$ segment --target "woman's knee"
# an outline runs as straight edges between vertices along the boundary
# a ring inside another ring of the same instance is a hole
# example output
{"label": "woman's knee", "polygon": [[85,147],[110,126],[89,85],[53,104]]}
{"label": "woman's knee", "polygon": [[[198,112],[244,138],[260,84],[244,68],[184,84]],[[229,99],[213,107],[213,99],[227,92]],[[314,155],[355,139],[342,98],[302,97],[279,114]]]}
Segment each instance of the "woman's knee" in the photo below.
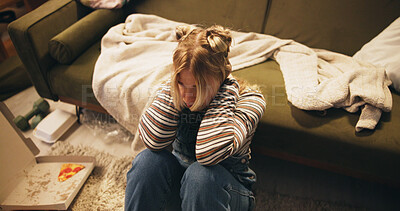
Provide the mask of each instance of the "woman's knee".
{"label": "woman's knee", "polygon": [[139,177],[143,180],[152,179],[157,178],[160,174],[164,174],[168,172],[175,171],[179,164],[175,157],[170,152],[166,150],[158,151],[153,151],[146,149],[139,153],[132,162],[132,168],[128,173],[128,177]]}
{"label": "woman's knee", "polygon": [[186,183],[186,187],[191,186],[198,188],[200,187],[205,188],[219,186],[223,186],[223,179],[220,178],[223,177],[225,169],[221,166],[220,165],[210,166],[204,166],[197,162],[195,162],[189,166],[185,172],[181,182],[182,185]]}
{"label": "woman's knee", "polygon": [[165,150],[157,151],[153,151],[149,149],[145,149],[136,156],[133,161],[133,164],[138,163],[142,164],[153,165],[150,163],[158,163],[158,161],[168,161],[168,160],[173,158],[173,156],[169,151]]}

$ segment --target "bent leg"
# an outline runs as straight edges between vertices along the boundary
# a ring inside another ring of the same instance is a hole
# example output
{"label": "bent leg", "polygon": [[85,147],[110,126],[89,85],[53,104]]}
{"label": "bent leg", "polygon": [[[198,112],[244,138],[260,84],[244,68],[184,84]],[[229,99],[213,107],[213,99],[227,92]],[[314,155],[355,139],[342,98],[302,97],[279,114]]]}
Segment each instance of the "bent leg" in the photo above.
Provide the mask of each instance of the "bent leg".
{"label": "bent leg", "polygon": [[215,211],[220,210],[250,210],[254,205],[254,196],[252,192],[245,187],[230,174],[230,172],[220,165],[210,166],[203,166],[196,162],[191,165],[187,168],[181,181],[181,188],[182,210],[211,210]]}
{"label": "bent leg", "polygon": [[[179,195],[180,180],[183,174],[184,169],[180,165],[176,158],[169,151],[165,150],[156,152],[146,149],[137,155],[132,163],[132,167],[127,174],[127,185],[125,195],[125,210],[159,210],[165,209],[167,202],[175,202],[175,206],[180,204]],[[175,200],[171,198],[175,196]]]}

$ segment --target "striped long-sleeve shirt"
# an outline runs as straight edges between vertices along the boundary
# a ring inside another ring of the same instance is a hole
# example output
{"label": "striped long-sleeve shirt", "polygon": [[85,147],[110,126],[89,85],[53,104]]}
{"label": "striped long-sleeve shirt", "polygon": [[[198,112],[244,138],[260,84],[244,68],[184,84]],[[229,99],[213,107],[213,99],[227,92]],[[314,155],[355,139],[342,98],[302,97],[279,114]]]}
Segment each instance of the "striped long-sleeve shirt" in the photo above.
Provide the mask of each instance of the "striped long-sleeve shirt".
{"label": "striped long-sleeve shirt", "polygon": [[[228,78],[224,82],[216,95],[208,107],[201,122],[197,137],[195,151],[197,161],[204,165],[215,165],[230,156],[239,156],[250,153],[250,144],[257,125],[265,110],[265,101],[262,94],[253,90],[248,89],[239,95],[239,85],[235,78]],[[143,115],[139,125],[139,133],[141,138],[147,147],[152,150],[159,150],[164,148],[171,144],[175,139],[180,112],[175,109],[172,100],[170,88],[170,84],[168,83],[162,85],[157,94],[157,97]]]}

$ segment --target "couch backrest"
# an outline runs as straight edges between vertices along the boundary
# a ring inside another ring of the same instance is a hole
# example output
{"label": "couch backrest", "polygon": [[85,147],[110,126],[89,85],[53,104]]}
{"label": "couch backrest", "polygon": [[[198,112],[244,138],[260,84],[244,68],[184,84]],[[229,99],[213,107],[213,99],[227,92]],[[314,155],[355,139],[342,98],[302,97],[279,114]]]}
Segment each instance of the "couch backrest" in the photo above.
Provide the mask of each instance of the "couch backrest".
{"label": "couch backrest", "polygon": [[265,14],[267,10],[268,0],[253,0],[249,1],[241,0],[137,0],[133,2],[134,12],[149,14],[154,14],[171,20],[194,24],[199,24],[204,26],[208,26],[213,24],[217,24],[237,30],[249,32],[250,31],[261,33],[264,23]]}
{"label": "couch backrest", "polygon": [[349,55],[353,55],[357,51],[367,42],[378,34],[400,15],[400,0],[270,0],[266,21],[264,26],[263,33],[270,34],[282,38],[290,38],[314,48],[320,48],[327,49]]}
{"label": "couch backrest", "polygon": [[137,0],[133,2],[134,11],[140,13],[154,14],[172,20],[205,25],[218,24],[237,30],[259,32],[272,35],[286,39],[293,39],[310,47],[326,49],[346,54],[352,55],[393,21],[400,16],[400,0],[252,0],[248,1],[242,0]]}

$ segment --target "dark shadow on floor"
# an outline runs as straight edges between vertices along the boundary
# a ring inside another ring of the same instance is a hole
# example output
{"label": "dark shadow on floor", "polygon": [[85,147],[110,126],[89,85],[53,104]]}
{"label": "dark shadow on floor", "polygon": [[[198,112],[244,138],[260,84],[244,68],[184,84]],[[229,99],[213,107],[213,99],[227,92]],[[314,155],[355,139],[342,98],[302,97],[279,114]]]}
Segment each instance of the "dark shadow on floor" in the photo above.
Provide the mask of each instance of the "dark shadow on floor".
{"label": "dark shadow on floor", "polygon": [[[272,206],[277,209],[284,208],[291,209],[290,206],[285,206],[285,200],[281,197],[290,196],[289,198],[298,198],[302,202],[297,202],[296,206],[303,206],[303,208],[299,207],[295,208],[295,210],[372,210],[400,210],[400,189],[393,188],[380,184],[357,179],[315,168],[306,166],[253,153],[253,157],[250,166],[257,174],[257,181],[255,189],[257,204],[257,210],[265,210],[262,206],[272,208],[264,203],[276,203],[267,198],[276,197],[272,200],[281,200],[280,204]],[[327,205],[321,202],[329,202]],[[334,207],[330,207],[333,203]],[[288,201],[287,203],[293,203]]]}

